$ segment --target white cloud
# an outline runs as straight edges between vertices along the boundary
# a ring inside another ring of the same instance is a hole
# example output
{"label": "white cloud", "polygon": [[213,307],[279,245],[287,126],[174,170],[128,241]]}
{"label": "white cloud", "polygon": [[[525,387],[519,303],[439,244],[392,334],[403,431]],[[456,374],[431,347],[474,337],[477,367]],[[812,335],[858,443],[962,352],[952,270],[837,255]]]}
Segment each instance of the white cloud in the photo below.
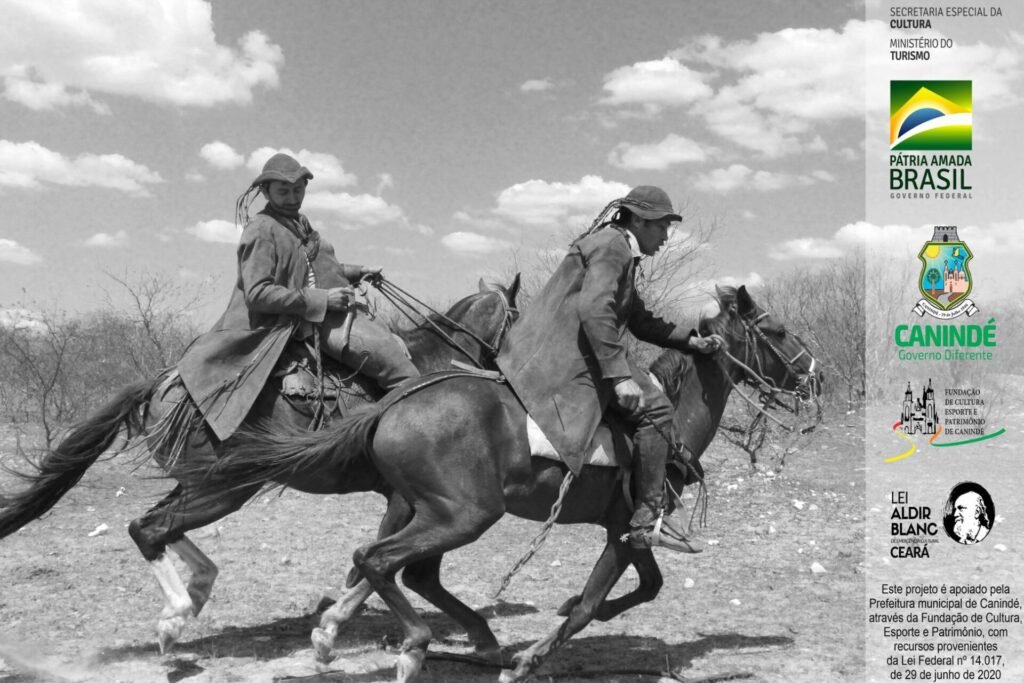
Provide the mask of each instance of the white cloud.
{"label": "white cloud", "polygon": [[672,56],[658,60],[639,62],[615,69],[605,76],[603,87],[607,94],[602,101],[606,105],[620,106],[639,105],[652,110],[658,110],[664,107],[687,105],[710,96],[712,91],[705,81],[709,77],[691,69]]}
{"label": "white cloud", "polygon": [[1024,241],[1020,237],[1024,232],[1024,218],[1011,221],[993,223],[982,228],[978,226],[963,226],[958,231],[959,236],[978,256],[985,253],[1018,254],[1024,251]]}
{"label": "white cloud", "polygon": [[708,155],[704,148],[697,142],[676,134],[670,134],[659,142],[651,144],[632,144],[623,142],[616,146],[609,155],[608,162],[612,165],[628,170],[663,170],[673,165],[687,163],[705,161]]}
{"label": "white cloud", "polygon": [[412,223],[400,207],[390,204],[380,197],[368,194],[355,195],[342,192],[316,192],[307,194],[302,208],[308,212],[314,223],[321,222],[345,230],[356,230],[369,227],[396,228],[413,231],[425,235],[433,235],[433,230],[427,226]]}
{"label": "white cloud", "polygon": [[114,234],[105,233],[101,232],[93,235],[84,242],[84,245],[88,247],[114,248],[124,246],[128,241],[128,235],[123,229]]}
{"label": "white cloud", "polygon": [[549,79],[532,79],[526,81],[520,85],[519,89],[523,92],[540,92],[550,90],[554,88],[554,83]]}
{"label": "white cloud", "polygon": [[97,95],[116,95],[181,106],[211,106],[225,103],[248,104],[257,87],[276,88],[279,80],[278,71],[283,62],[282,50],[259,31],[245,33],[234,48],[216,43],[211,5],[203,0],[91,0],[87,3],[74,0],[8,0],[4,5],[4,21],[0,23],[0,66],[6,98],[36,110],[73,106],[89,106],[102,113],[107,106],[94,100]]}
{"label": "white cloud", "polygon": [[246,163],[247,168],[254,172],[254,178],[260,173],[267,160],[275,154],[281,152],[289,155],[296,159],[313,173],[314,177],[312,182],[316,188],[325,188],[348,187],[356,184],[357,180],[355,175],[347,172],[343,169],[341,161],[333,154],[314,152],[304,149],[298,152],[285,148],[262,147],[251,153]]}
{"label": "white cloud", "polygon": [[733,276],[729,275],[721,276],[716,282],[721,286],[730,286],[737,287],[744,285],[749,288],[758,288],[764,285],[764,279],[759,273],[752,271],[744,276]]}
{"label": "white cloud", "polygon": [[574,225],[584,222],[588,225],[611,200],[625,196],[630,188],[625,184],[605,180],[598,176],[585,176],[577,183],[550,182],[541,180],[531,180],[511,186],[500,192],[493,213],[502,218],[518,223],[533,226],[545,226]]}
{"label": "white cloud", "polygon": [[879,250],[886,255],[902,254],[906,257],[915,256],[921,245],[932,235],[927,227],[914,228],[906,225],[890,225],[880,226],[862,221],[841,226],[830,238],[805,237],[788,240],[782,243],[768,255],[774,260],[812,260],[835,259],[866,249]]}
{"label": "white cloud", "polygon": [[240,229],[232,222],[227,221],[220,219],[214,219],[207,221],[201,221],[192,226],[185,229],[186,232],[193,235],[201,241],[217,243],[232,244],[237,244],[241,233]]}
{"label": "white cloud", "polygon": [[377,195],[381,195],[385,189],[393,188],[394,184],[394,180],[392,175],[386,172],[378,173],[378,182],[374,192]]}
{"label": "white cloud", "polygon": [[841,258],[846,252],[837,244],[831,240],[816,238],[797,238],[786,241],[776,250],[771,253],[770,257],[777,260],[810,259],[832,259]]}
{"label": "white cloud", "polygon": [[805,187],[818,182],[834,182],[835,178],[826,171],[814,171],[809,174],[799,175],[779,172],[775,173],[762,170],[756,171],[742,164],[734,164],[726,168],[715,169],[697,177],[694,182],[694,187],[699,190],[724,194],[740,188],[764,192],[775,191],[790,187]]}
{"label": "white cloud", "polygon": [[16,330],[29,330],[42,333],[50,330],[40,314],[27,309],[17,308],[4,308],[0,310],[0,327]]}
{"label": "white cloud", "polygon": [[242,166],[245,160],[243,156],[232,147],[224,142],[218,141],[214,141],[203,146],[198,154],[214,168],[225,170],[231,170]]}
{"label": "white cloud", "polygon": [[21,245],[17,242],[12,240],[0,238],[0,261],[12,263],[19,265],[31,265],[42,261],[42,257],[37,254],[30,249]]}
{"label": "white cloud", "polygon": [[19,103],[28,108],[37,111],[76,106],[87,107],[99,114],[108,116],[111,112],[108,106],[91,98],[87,92],[69,92],[63,84],[33,81],[34,71],[26,67],[16,66],[6,70],[3,79],[4,88],[3,93],[6,99]]}
{"label": "white cloud", "polygon": [[72,160],[33,141],[22,143],[0,140],[0,187],[38,188],[45,184],[81,187],[100,187],[118,190],[137,195],[148,196],[148,192],[144,185],[163,182],[159,174],[119,154],[82,154]]}
{"label": "white cloud", "polygon": [[482,255],[494,253],[511,247],[507,241],[470,232],[453,232],[442,237],[441,242],[446,248],[459,253],[475,255]]}

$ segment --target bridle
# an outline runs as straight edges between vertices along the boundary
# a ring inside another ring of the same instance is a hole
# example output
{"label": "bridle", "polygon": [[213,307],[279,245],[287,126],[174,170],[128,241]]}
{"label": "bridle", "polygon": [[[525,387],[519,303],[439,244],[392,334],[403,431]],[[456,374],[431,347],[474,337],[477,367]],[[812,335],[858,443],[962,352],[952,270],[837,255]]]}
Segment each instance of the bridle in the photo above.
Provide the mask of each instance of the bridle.
{"label": "bridle", "polygon": [[[757,391],[757,402],[734,386],[739,394],[758,411],[787,431],[803,434],[812,431],[822,419],[822,407],[817,398],[818,381],[814,372],[819,363],[798,335],[790,333],[800,345],[800,351],[788,358],[771,340],[760,326],[761,322],[770,315],[767,311],[753,316],[737,316],[744,329],[744,360],[737,359],[728,349],[722,349],[722,355],[743,371],[743,383]],[[766,411],[771,408],[777,406],[799,417],[803,405],[812,402],[816,405],[815,422],[810,426],[802,428],[785,424]],[[765,371],[763,356],[758,349],[767,349],[785,368],[782,385],[791,377],[795,379],[796,388],[791,390],[778,385]],[[802,372],[795,363],[806,355],[810,360],[810,367]]]}
{"label": "bridle", "polygon": [[[423,321],[429,327],[453,348],[467,357],[472,364],[483,370],[483,366],[472,353],[463,346],[447,331],[439,323],[463,333],[479,344],[486,354],[486,358],[493,360],[497,355],[505,335],[518,316],[519,312],[504,289],[500,287],[487,292],[497,294],[502,307],[502,321],[490,342],[485,340],[472,330],[431,307],[408,292],[382,277],[377,277],[368,280],[398,311],[415,324],[417,324],[413,314],[418,315]],[[428,311],[432,316],[419,312],[414,304]]]}

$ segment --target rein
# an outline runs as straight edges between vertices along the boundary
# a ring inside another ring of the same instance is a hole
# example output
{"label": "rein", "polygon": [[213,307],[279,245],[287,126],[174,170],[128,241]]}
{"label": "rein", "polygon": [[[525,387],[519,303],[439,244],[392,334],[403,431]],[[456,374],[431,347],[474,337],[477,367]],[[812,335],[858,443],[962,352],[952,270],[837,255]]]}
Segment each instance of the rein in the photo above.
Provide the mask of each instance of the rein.
{"label": "rein", "polygon": [[503,320],[493,339],[489,342],[456,321],[434,309],[408,292],[382,277],[368,280],[397,310],[415,325],[416,321],[412,314],[419,315],[428,326],[451,346],[464,355],[478,368],[483,369],[483,365],[477,360],[475,355],[471,353],[442,328],[429,316],[419,312],[414,304],[428,311],[447,325],[465,334],[478,343],[493,359],[497,354],[504,336],[511,326],[518,311],[511,303],[503,290],[494,290],[499,296],[503,309]]}
{"label": "rein", "polygon": [[[821,404],[814,398],[817,409],[815,424],[800,429],[793,425],[787,425],[766,411],[774,404],[799,417],[802,402],[800,388],[806,387],[810,396],[814,396],[814,372],[817,361],[800,338],[794,334],[802,349],[791,358],[787,358],[771,341],[757,324],[770,314],[764,312],[752,319],[740,318],[744,331],[745,360],[741,361],[725,348],[721,352],[728,360],[744,372],[743,383],[754,388],[759,394],[757,402],[741,390],[727,371],[726,375],[729,382],[739,395],[759,413],[786,431],[804,434],[814,430],[822,417]],[[754,350],[759,346],[767,347],[786,368],[786,377],[795,376],[798,380],[798,390],[787,390],[776,385],[765,376],[761,356]],[[805,373],[798,370],[794,363],[806,354],[810,359],[810,366]],[[780,394],[791,398],[792,406],[779,398]],[[757,369],[752,368],[750,364],[756,364]]]}

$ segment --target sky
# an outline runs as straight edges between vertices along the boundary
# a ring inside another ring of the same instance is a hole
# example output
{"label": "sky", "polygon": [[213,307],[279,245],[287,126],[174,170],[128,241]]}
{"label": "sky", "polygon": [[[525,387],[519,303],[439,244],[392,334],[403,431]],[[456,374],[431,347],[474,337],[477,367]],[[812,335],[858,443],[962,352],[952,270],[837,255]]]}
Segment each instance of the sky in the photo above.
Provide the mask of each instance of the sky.
{"label": "sky", "polygon": [[[642,183],[662,186],[685,211],[680,237],[699,224],[717,226],[703,258],[705,282],[760,284],[792,269],[819,267],[885,227],[868,222],[866,207],[865,109],[879,108],[878,127],[887,125],[886,103],[872,102],[865,87],[865,64],[881,53],[890,30],[875,3],[729,0],[716,3],[648,0],[347,2],[152,0],[6,0],[0,49],[0,312],[52,308],[78,313],[100,308],[117,287],[109,275],[158,274],[204,291],[204,305],[192,311],[197,320],[212,322],[224,307],[236,272],[234,202],[274,151],[291,152],[314,172],[303,209],[345,262],[379,265],[393,282],[427,300],[448,302],[476,290],[478,278],[499,279],[536,254],[566,247],[567,236],[586,228],[606,203]],[[984,64],[1003,112],[1019,86],[1022,43],[1019,35],[977,29],[969,59]],[[1011,201],[989,217],[1010,231],[1020,227]],[[918,215],[897,215],[900,226],[918,226]]]}

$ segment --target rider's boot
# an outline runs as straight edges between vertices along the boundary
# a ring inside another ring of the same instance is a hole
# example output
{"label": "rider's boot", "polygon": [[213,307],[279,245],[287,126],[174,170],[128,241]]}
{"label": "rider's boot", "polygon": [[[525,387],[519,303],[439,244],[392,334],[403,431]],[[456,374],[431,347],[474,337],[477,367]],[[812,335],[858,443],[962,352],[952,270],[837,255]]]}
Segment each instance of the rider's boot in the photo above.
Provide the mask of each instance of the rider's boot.
{"label": "rider's boot", "polygon": [[630,523],[630,529],[627,539],[631,546],[638,549],[661,547],[684,553],[698,553],[703,551],[702,545],[683,534],[681,525],[672,521],[664,513],[666,462],[673,448],[669,442],[671,423],[663,423],[655,427],[655,423],[645,420],[636,430],[635,439],[636,461],[634,469],[637,492],[636,508]]}
{"label": "rider's boot", "polygon": [[346,366],[372,380],[386,393],[408,379],[420,376],[418,369],[413,365],[403,344],[382,324],[360,313],[356,313],[351,325],[347,339],[342,339],[340,329],[325,330],[325,352],[340,361]]}

